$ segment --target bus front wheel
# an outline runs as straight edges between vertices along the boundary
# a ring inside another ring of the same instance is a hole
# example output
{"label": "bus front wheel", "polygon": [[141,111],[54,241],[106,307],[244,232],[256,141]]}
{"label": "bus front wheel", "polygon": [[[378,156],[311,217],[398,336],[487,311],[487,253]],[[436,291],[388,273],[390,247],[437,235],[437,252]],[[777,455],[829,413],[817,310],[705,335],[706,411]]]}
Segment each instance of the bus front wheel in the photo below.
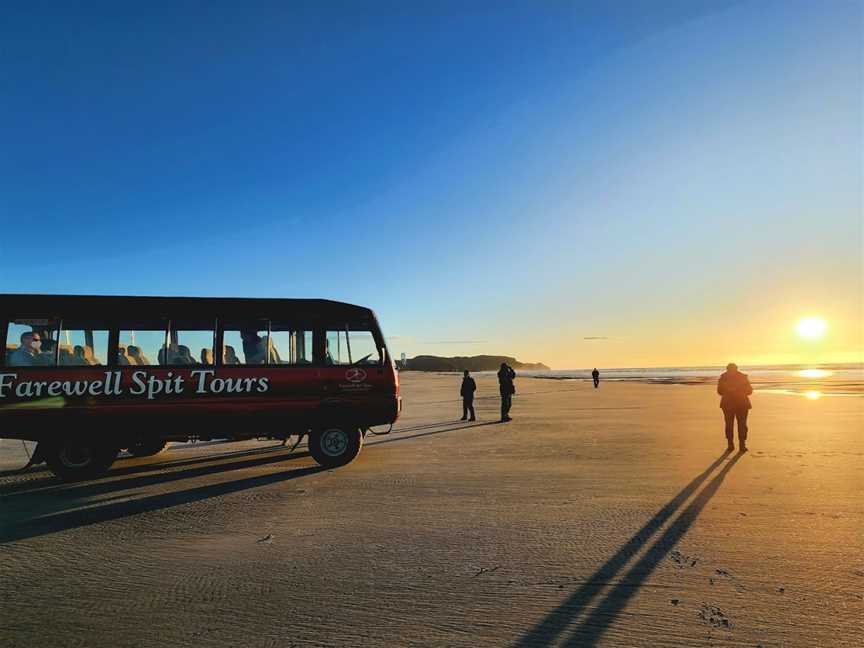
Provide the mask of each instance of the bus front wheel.
{"label": "bus front wheel", "polygon": [[321,429],[312,431],[309,436],[308,444],[310,453],[317,463],[324,467],[336,467],[348,464],[360,453],[363,445],[363,436],[360,429],[356,427],[338,425],[325,427]]}
{"label": "bus front wheel", "polygon": [[69,439],[47,443],[42,451],[45,462],[50,470],[57,476],[66,481],[78,481],[99,477],[109,469],[119,452],[119,448],[113,445],[93,439]]}

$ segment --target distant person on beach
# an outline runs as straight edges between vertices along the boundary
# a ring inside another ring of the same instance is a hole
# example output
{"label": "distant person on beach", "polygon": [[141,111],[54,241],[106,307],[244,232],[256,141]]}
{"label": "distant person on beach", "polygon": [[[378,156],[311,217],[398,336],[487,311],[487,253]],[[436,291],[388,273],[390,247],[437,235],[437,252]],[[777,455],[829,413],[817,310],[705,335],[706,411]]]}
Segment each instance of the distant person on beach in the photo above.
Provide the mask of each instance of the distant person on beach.
{"label": "distant person on beach", "polygon": [[595,389],[599,387],[600,375],[600,374],[597,368],[595,367],[591,373]]}
{"label": "distant person on beach", "polygon": [[[474,394],[476,390],[476,384],[473,378],[470,377],[468,370],[464,370],[460,393],[463,403],[463,414],[460,420],[465,420],[476,421],[475,411],[473,404]],[[470,412],[470,420],[468,417]]]}
{"label": "distant person on beach", "polygon": [[753,390],[747,375],[738,371],[736,363],[730,363],[718,381],[717,392],[721,397],[720,406],[724,412],[725,424],[725,433],[728,445],[727,451],[734,451],[733,434],[734,423],[737,418],[739,445],[739,452],[747,452],[746,442],[748,429],[747,424],[748,413],[752,406],[749,397]]}
{"label": "distant person on beach", "polygon": [[501,397],[501,423],[512,420],[509,413],[512,403],[512,396],[515,392],[514,380],[516,376],[515,372],[510,366],[502,362],[499,371],[497,374],[499,382],[499,389]]}

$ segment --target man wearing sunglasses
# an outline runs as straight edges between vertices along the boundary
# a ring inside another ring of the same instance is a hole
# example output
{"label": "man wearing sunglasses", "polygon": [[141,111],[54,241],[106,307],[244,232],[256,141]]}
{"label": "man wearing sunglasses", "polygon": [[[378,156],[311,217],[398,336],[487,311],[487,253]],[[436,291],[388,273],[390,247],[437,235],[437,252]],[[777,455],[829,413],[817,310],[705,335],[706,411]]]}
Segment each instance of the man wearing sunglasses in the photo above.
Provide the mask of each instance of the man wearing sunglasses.
{"label": "man wearing sunglasses", "polygon": [[11,353],[8,360],[8,366],[26,366],[43,365],[39,358],[41,345],[41,335],[37,332],[31,331],[22,333],[20,339],[21,345]]}

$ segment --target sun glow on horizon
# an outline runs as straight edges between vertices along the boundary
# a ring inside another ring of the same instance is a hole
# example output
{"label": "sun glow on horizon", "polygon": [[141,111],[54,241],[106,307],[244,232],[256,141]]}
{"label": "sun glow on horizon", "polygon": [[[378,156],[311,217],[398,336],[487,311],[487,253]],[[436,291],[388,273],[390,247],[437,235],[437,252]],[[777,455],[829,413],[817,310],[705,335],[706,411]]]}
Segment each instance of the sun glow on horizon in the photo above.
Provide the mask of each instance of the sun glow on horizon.
{"label": "sun glow on horizon", "polygon": [[824,319],[817,317],[807,317],[799,320],[796,326],[796,330],[799,336],[806,339],[817,339],[822,337],[825,333],[827,329],[827,324]]}
{"label": "sun glow on horizon", "polygon": [[812,391],[808,391],[804,394],[807,399],[813,400],[817,400],[822,396],[821,392],[814,390],[810,390]]}
{"label": "sun glow on horizon", "polygon": [[800,377],[809,378],[824,378],[830,376],[833,372],[827,370],[821,369],[805,369],[797,372]]}

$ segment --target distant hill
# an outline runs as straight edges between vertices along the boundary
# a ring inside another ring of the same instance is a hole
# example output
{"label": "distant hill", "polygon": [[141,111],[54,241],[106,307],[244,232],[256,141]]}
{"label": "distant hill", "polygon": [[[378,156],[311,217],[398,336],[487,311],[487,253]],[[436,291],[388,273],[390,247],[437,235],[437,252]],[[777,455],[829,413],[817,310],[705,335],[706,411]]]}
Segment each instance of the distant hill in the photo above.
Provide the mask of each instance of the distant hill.
{"label": "distant hill", "polygon": [[460,372],[466,369],[470,371],[489,371],[498,370],[503,361],[515,369],[540,370],[550,370],[547,366],[541,363],[522,363],[511,357],[484,355],[468,357],[442,357],[426,355],[420,355],[406,360],[403,370],[425,371]]}

